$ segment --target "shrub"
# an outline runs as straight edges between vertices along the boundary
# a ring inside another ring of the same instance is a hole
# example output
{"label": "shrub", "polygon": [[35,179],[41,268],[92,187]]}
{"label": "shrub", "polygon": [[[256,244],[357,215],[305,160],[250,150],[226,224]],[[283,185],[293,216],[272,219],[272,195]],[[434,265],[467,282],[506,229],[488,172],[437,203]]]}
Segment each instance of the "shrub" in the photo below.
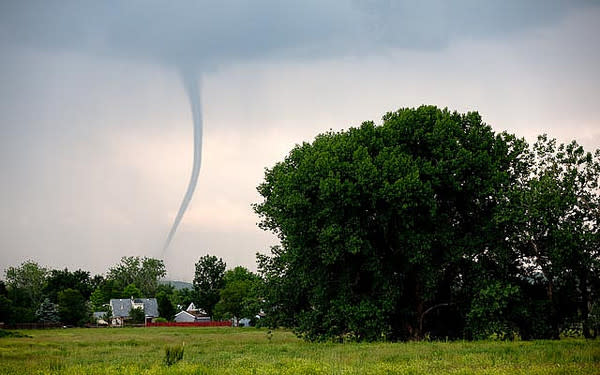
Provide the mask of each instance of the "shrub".
{"label": "shrub", "polygon": [[130,311],[131,323],[136,324],[144,323],[145,321],[145,314],[143,309],[141,308],[132,308]]}
{"label": "shrub", "polygon": [[165,357],[164,361],[167,366],[171,366],[179,361],[183,358],[184,351],[184,347],[183,345],[180,345],[176,346],[169,346],[165,347]]}
{"label": "shrub", "polygon": [[17,331],[10,331],[2,329],[0,329],[0,338],[6,337],[19,338],[32,338],[32,336],[27,335]]}

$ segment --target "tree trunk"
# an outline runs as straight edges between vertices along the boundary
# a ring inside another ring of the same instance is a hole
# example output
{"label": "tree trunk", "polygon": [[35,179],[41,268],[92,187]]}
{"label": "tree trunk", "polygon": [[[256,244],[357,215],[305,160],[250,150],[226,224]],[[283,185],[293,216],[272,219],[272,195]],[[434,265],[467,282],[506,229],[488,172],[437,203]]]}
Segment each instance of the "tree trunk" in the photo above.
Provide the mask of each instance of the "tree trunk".
{"label": "tree trunk", "polygon": [[423,330],[423,322],[425,315],[434,310],[438,308],[448,306],[453,305],[453,303],[440,303],[438,304],[433,306],[424,311],[420,316],[419,314],[419,330],[422,334]]}
{"label": "tree trunk", "polygon": [[587,286],[587,278],[585,274],[581,273],[580,276],[581,301],[580,306],[580,310],[582,318],[582,328],[584,337],[587,339],[593,338],[593,335],[590,329],[589,314],[589,294]]}
{"label": "tree trunk", "polygon": [[550,318],[552,333],[552,339],[556,340],[560,339],[559,332],[558,311],[557,313],[556,307],[554,303],[553,288],[553,283],[552,279],[550,275],[548,275],[548,282],[547,293],[548,299],[550,303]]}
{"label": "tree trunk", "polygon": [[[423,314],[424,310],[424,302],[422,296],[422,287],[420,281],[416,279],[415,291],[416,311],[416,316],[419,320]],[[422,328],[420,324],[416,324],[413,333],[413,338],[417,340],[422,339],[423,331],[422,333]]]}

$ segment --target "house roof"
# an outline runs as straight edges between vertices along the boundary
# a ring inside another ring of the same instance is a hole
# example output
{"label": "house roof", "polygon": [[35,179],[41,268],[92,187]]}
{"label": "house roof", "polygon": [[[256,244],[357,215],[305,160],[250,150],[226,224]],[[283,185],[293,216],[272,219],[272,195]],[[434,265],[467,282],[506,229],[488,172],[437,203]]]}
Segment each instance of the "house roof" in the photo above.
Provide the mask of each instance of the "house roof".
{"label": "house roof", "polygon": [[207,316],[207,314],[203,309],[196,307],[194,303],[192,301],[185,311],[192,314],[196,316]]}
{"label": "house roof", "polygon": [[145,316],[150,317],[157,317],[159,316],[157,300],[154,298],[147,298],[145,299],[140,299],[142,300],[144,304],[144,308]]}
{"label": "house roof", "polygon": [[112,311],[112,315],[115,317],[129,317],[129,313],[131,309],[132,305],[131,300],[129,299],[112,299],[110,300],[110,304]]}
{"label": "house roof", "polygon": [[110,304],[112,311],[112,315],[115,317],[121,317],[125,318],[130,316],[130,311],[133,306],[133,303],[139,304],[143,303],[144,309],[144,313],[146,317],[158,317],[158,306],[157,302],[155,298],[142,298],[134,300],[128,299],[111,299]]}
{"label": "house roof", "polygon": [[181,315],[183,313],[192,317],[199,318],[208,318],[210,317],[206,314],[202,312],[187,311],[183,310],[178,313],[175,316]]}
{"label": "house roof", "polygon": [[183,311],[178,312],[180,313],[175,314],[175,317],[179,316],[183,314],[187,315],[191,317],[192,317],[196,318],[195,317],[194,315],[186,311],[181,310]]}

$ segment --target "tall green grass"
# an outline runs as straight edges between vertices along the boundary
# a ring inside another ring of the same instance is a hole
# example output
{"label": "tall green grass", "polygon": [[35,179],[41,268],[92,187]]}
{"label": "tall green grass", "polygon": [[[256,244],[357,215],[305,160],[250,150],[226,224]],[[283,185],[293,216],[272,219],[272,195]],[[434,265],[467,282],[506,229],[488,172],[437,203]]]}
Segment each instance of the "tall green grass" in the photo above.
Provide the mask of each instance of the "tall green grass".
{"label": "tall green grass", "polygon": [[[290,332],[277,330],[272,332],[250,328],[160,328],[77,329],[21,331],[32,338],[5,337],[0,339],[0,374],[222,374],[486,374],[600,374],[600,340],[567,339],[558,341],[510,342],[481,341],[477,342],[437,342],[321,344],[309,343],[299,340]],[[165,365],[165,347],[185,345],[185,358],[171,366]]]}

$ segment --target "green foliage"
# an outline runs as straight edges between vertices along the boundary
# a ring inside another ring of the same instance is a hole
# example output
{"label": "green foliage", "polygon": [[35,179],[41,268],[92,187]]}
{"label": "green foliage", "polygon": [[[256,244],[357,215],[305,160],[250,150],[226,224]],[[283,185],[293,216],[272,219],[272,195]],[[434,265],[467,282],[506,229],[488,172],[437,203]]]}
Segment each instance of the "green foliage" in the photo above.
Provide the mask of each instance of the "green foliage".
{"label": "green foliage", "polygon": [[158,306],[158,309],[160,317],[164,318],[169,321],[173,320],[176,313],[176,310],[168,295],[164,292],[159,292],[156,297]]}
{"label": "green foliage", "polygon": [[17,306],[31,309],[34,306],[39,306],[43,299],[43,291],[45,287],[48,270],[40,266],[36,262],[30,261],[25,261],[18,267],[8,267],[5,272],[6,283],[9,290],[9,297],[13,302]]}
{"label": "green foliage", "polygon": [[213,316],[215,306],[218,302],[220,298],[220,290],[224,285],[224,274],[226,266],[222,259],[210,255],[206,255],[201,257],[195,265],[195,274],[193,282],[194,288],[197,298],[197,306],[203,309],[209,316]]}
{"label": "green foliage", "polygon": [[55,323],[60,321],[58,309],[56,304],[52,303],[49,298],[46,298],[40,305],[38,309],[35,314],[39,322],[46,323]]}
{"label": "green foliage", "polygon": [[2,280],[0,280],[0,296],[8,297],[8,293],[5,282]]}
{"label": "green foliage", "polygon": [[110,268],[107,275],[107,279],[114,281],[119,289],[123,290],[128,285],[133,284],[137,286],[141,292],[141,295],[145,298],[154,297],[159,285],[159,279],[163,278],[166,274],[165,266],[163,260],[145,257],[132,257],[122,257],[120,262],[117,266]]}
{"label": "green foliage", "polygon": [[164,318],[160,317],[156,318],[155,319],[154,317],[153,322],[160,323],[164,323],[168,322],[168,320]]}
{"label": "green foliage", "polygon": [[4,323],[12,322],[12,312],[14,307],[13,304],[12,300],[8,299],[5,295],[0,295],[0,322],[6,322]]}
{"label": "green foliage", "polygon": [[17,306],[13,305],[12,310],[9,321],[11,323],[31,323],[36,321],[35,310],[30,307],[25,307]]}
{"label": "green foliage", "polygon": [[283,243],[271,256],[259,258],[259,269],[266,281],[266,313],[277,320],[274,324],[293,324],[301,334],[310,339],[354,337],[360,340],[403,339],[422,336],[420,318],[429,307],[458,298],[454,292],[463,281],[461,275],[471,270],[466,260],[503,238],[491,224],[496,203],[510,181],[516,162],[507,150],[522,148],[520,141],[506,134],[496,135],[477,113],[459,114],[424,105],[417,109],[403,109],[385,115],[381,127],[368,122],[346,131],[318,135],[313,142],[296,146],[284,160],[265,172],[265,180],[257,189],[265,200],[254,207],[261,218],[261,227],[277,234]]}
{"label": "green foliage", "polygon": [[128,285],[123,289],[122,296],[122,298],[140,298],[142,297],[142,293],[138,287],[134,284],[133,283]]}
{"label": "green foliage", "polygon": [[179,290],[175,290],[171,296],[171,299],[174,305],[180,305],[186,307],[196,300],[196,292],[193,290],[188,288],[184,288]]}
{"label": "green foliage", "polygon": [[518,310],[521,308],[521,294],[518,286],[510,285],[504,285],[497,281],[495,281],[479,290],[472,302],[471,308],[467,316],[467,325],[471,332],[474,338],[481,339],[493,338],[508,339],[512,340],[518,333],[517,322],[513,320],[521,315]]}
{"label": "green foliage", "polygon": [[165,365],[170,366],[178,362],[183,359],[184,351],[184,347],[183,345],[180,345],[176,346],[169,346],[165,347],[165,356],[164,361]]}
{"label": "green foliage", "polygon": [[0,338],[32,338],[32,336],[24,334],[20,332],[16,331],[12,331],[1,329],[0,330]]}
{"label": "green foliage", "polygon": [[90,298],[93,288],[92,280],[88,271],[84,271],[80,269],[72,272],[66,268],[63,270],[53,270],[49,271],[44,289],[44,294],[49,298],[51,302],[56,303],[58,300],[58,293],[66,289],[72,289],[79,290],[80,292],[86,300]]}
{"label": "green foliage", "polygon": [[239,266],[231,270],[226,271],[224,275],[225,286],[220,291],[220,299],[215,308],[215,316],[216,320],[233,318],[237,320],[241,318],[253,318],[259,313],[259,296],[258,296],[261,279],[256,275],[243,267]]}
{"label": "green foliage", "polygon": [[86,304],[86,301],[82,295],[78,290],[70,289],[70,288],[58,293],[58,311],[62,323],[69,325],[81,325],[85,323],[89,320],[90,313]]}
{"label": "green foliage", "polygon": [[[544,293],[530,293],[531,307],[539,311],[541,307],[543,320],[549,325],[547,329],[540,329],[532,337],[547,337],[558,338],[561,326],[569,326],[574,321],[578,320],[583,323],[583,333],[589,337],[588,308],[594,295],[599,291],[598,254],[597,250],[599,237],[600,213],[598,188],[600,180],[600,152],[593,156],[574,141],[568,144],[558,144],[555,140],[542,135],[525,156],[531,172],[523,177],[510,191],[501,211],[504,215],[499,217],[499,221],[506,226],[507,242],[515,267],[511,272],[532,291],[541,289]],[[533,319],[534,313],[530,310],[529,314]],[[539,318],[534,324],[540,324]]]}
{"label": "green foliage", "polygon": [[[575,320],[583,321],[585,335],[590,336],[588,306],[600,290],[599,254],[600,228],[599,196],[600,152],[587,153],[575,142],[563,146],[543,135],[530,149],[524,140],[506,133],[495,134],[477,113],[460,114],[428,106],[385,114],[381,126],[366,121],[358,128],[318,135],[313,142],[296,146],[283,161],[266,171],[264,182],[257,188],[264,200],[253,207],[261,219],[260,226],[278,235],[282,246],[273,248],[271,255],[258,255],[258,270],[266,282],[263,293],[269,325],[294,327],[299,334],[310,340],[354,338],[358,340],[403,339],[429,337],[484,337],[490,333],[512,337],[518,332],[523,338],[558,337],[559,328]],[[539,312],[545,318],[535,319]]]}
{"label": "green foliage", "polygon": [[96,311],[101,311],[108,302],[109,304],[110,298],[102,289],[103,288],[98,287],[91,293],[90,298],[90,302],[93,310]]}
{"label": "green foliage", "polygon": [[104,306],[104,308],[106,311],[104,315],[102,317],[103,320],[109,324],[111,324],[111,322],[113,315],[112,309],[110,305],[111,304],[108,304]]}
{"label": "green foliage", "polygon": [[594,330],[594,337],[595,337],[600,334],[600,302],[595,302],[591,307],[588,319],[589,319],[590,329]]}
{"label": "green foliage", "polygon": [[130,322],[134,324],[140,324],[145,323],[145,314],[143,309],[141,308],[132,308],[130,311]]}

